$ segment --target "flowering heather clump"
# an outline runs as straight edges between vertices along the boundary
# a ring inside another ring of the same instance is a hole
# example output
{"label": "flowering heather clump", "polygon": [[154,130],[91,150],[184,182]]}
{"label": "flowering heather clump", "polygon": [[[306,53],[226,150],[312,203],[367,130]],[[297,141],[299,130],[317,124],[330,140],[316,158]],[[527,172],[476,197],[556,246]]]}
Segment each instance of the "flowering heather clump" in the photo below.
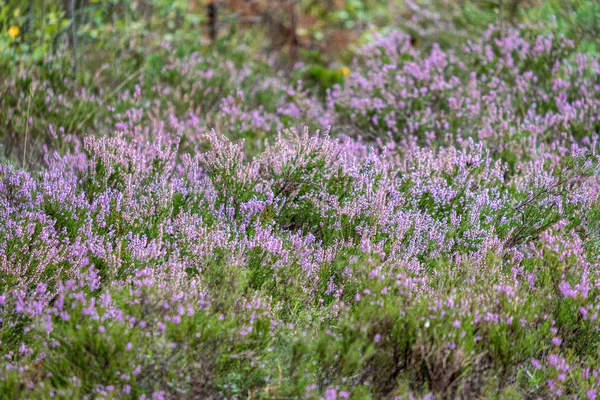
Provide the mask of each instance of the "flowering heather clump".
{"label": "flowering heather clump", "polygon": [[[20,82],[7,89],[18,101],[5,107],[6,125],[19,126],[27,101],[44,101],[46,112],[35,117],[51,125],[31,164],[3,159],[0,164],[0,388],[1,398],[313,398],[324,399],[405,398],[597,398],[600,393],[600,210],[600,67],[598,55],[580,53],[568,38],[493,27],[460,49],[416,49],[407,35],[395,31],[360,48],[347,79],[320,98],[300,82],[292,82],[282,73],[268,73],[275,66],[267,60],[253,60],[245,64],[195,54],[179,59],[165,47],[160,69],[134,77],[133,88],[110,96],[59,91],[39,81],[35,91],[21,92]],[[67,124],[59,115],[86,107],[96,105],[93,118],[84,112],[76,122]],[[93,135],[82,134],[93,123]]]}
{"label": "flowering heather clump", "polygon": [[600,129],[597,111],[600,104],[597,75],[600,71],[598,56],[576,53],[573,41],[551,34],[529,37],[528,33],[515,30],[505,33],[491,26],[478,41],[467,41],[463,48],[445,52],[436,45],[428,52],[414,48],[408,35],[399,32],[383,37],[364,47],[355,63],[355,71],[343,87],[338,86],[329,94],[328,103],[339,113],[336,122],[355,135],[407,141],[414,136],[430,146],[436,143],[460,144],[466,136],[476,139],[496,152],[505,153],[505,157],[520,159],[541,144],[531,142],[561,143],[571,137],[581,140],[590,140],[589,133]]}

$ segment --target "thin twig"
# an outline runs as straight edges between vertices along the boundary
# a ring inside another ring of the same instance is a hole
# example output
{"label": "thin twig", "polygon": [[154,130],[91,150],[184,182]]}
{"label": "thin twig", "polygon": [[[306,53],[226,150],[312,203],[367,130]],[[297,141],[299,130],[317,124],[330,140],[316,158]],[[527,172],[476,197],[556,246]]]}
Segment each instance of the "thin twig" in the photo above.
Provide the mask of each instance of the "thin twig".
{"label": "thin twig", "polygon": [[31,100],[33,96],[34,90],[33,86],[31,87],[30,88],[30,92],[29,96],[28,101],[27,113],[25,121],[25,134],[24,145],[23,154],[22,165],[24,169],[26,166],[26,154],[27,148],[28,134],[29,120],[30,116]]}
{"label": "thin twig", "polygon": [[73,61],[73,66],[74,76],[77,77],[77,67],[78,69],[77,60],[77,48],[76,27],[75,4],[75,0],[71,0],[70,3],[71,25],[70,29],[71,37],[71,42]]}

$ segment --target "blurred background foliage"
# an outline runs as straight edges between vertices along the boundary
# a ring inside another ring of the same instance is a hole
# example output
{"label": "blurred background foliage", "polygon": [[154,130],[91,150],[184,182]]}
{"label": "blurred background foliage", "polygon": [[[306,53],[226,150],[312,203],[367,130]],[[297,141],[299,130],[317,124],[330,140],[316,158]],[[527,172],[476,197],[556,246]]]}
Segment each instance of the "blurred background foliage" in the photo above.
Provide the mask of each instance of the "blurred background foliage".
{"label": "blurred background foliage", "polygon": [[[411,34],[412,45],[426,49],[438,42],[442,48],[455,48],[471,38],[476,38],[492,24],[508,27],[524,25],[534,35],[547,32],[560,33],[576,41],[575,46],[589,54],[597,53],[600,34],[600,2],[592,0],[230,0],[0,0],[0,136],[4,157],[21,153],[26,141],[32,141],[29,149],[32,155],[45,144],[50,145],[48,130],[51,123],[64,134],[90,135],[108,126],[106,107],[117,97],[140,86],[145,99],[166,104],[157,87],[176,87],[182,92],[181,79],[193,79],[174,75],[167,66],[197,54],[211,60],[200,63],[208,69],[231,63],[235,69],[250,68],[253,72],[242,82],[225,82],[231,78],[227,69],[207,81],[204,96],[170,103],[175,115],[183,115],[201,107],[203,118],[217,106],[220,100],[244,88],[234,86],[259,87],[274,74],[283,75],[291,85],[302,81],[302,89],[321,97],[336,84],[341,84],[350,73],[355,50],[380,34],[399,29]],[[235,101],[270,108],[272,92],[257,89]],[[48,107],[49,99],[57,99],[59,105]],[[121,108],[129,103],[120,101]]]}
{"label": "blurred background foliage", "polygon": [[580,39],[586,50],[596,51],[600,17],[600,2],[593,0],[481,0],[268,0],[0,0],[0,63],[3,73],[26,64],[52,62],[58,56],[69,57],[74,71],[80,72],[77,67],[92,58],[112,59],[116,66],[124,58],[136,59],[140,64],[151,47],[168,41],[180,52],[196,51],[214,43],[221,44],[238,39],[252,37],[257,51],[280,52],[284,61],[306,60],[326,64],[337,60],[355,44],[366,40],[381,29],[404,28],[414,36],[415,42],[426,46],[434,42],[449,46],[475,35],[490,24],[498,23],[515,25],[523,23],[544,25],[555,24],[560,32]]}

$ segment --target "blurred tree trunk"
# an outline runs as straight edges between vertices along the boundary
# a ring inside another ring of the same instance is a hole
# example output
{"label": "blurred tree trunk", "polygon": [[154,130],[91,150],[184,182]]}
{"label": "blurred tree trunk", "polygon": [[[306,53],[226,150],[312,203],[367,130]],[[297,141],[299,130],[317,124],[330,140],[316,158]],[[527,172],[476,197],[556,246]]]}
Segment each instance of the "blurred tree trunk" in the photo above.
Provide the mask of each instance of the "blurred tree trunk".
{"label": "blurred tree trunk", "polygon": [[290,8],[289,12],[290,16],[290,58],[293,64],[295,64],[299,57],[299,50],[298,27],[298,22],[297,7],[296,0],[289,0],[290,2],[289,6]]}
{"label": "blurred tree trunk", "polygon": [[215,42],[218,38],[218,5],[216,0],[209,0],[207,4],[207,8],[208,26],[209,36],[212,42]]}
{"label": "blurred tree trunk", "polygon": [[23,28],[23,35],[24,35],[28,34],[31,28],[33,21],[33,0],[29,0],[28,3],[26,11],[27,18],[25,24]]}
{"label": "blurred tree trunk", "polygon": [[70,23],[70,27],[68,33],[68,43],[70,48],[71,48],[73,60],[73,69],[74,75],[77,75],[77,34],[76,36],[77,24],[76,20],[77,14],[77,0],[63,0],[63,7],[64,7],[67,19],[69,19]]}

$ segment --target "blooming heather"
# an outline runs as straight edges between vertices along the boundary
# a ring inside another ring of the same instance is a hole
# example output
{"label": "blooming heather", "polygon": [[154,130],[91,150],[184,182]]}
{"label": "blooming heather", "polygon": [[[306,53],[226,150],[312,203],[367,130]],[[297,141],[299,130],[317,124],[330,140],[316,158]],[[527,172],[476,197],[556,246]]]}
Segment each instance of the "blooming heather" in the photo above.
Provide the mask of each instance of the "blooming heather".
{"label": "blooming heather", "polygon": [[48,113],[66,113],[74,101],[101,104],[96,134],[80,136],[77,126],[65,127],[55,120],[37,166],[28,168],[3,160],[0,166],[0,391],[8,397],[117,398],[473,398],[500,394],[536,398],[595,398],[599,388],[600,233],[599,56],[579,53],[573,42],[556,34],[534,35],[526,30],[492,28],[460,49],[415,48],[406,34],[394,31],[360,48],[346,80],[320,99],[300,82],[291,82],[282,74],[263,74],[269,60],[241,66],[193,54],[182,59],[170,55],[160,78],[148,83],[145,77],[107,104],[96,94],[63,95],[40,82]]}

